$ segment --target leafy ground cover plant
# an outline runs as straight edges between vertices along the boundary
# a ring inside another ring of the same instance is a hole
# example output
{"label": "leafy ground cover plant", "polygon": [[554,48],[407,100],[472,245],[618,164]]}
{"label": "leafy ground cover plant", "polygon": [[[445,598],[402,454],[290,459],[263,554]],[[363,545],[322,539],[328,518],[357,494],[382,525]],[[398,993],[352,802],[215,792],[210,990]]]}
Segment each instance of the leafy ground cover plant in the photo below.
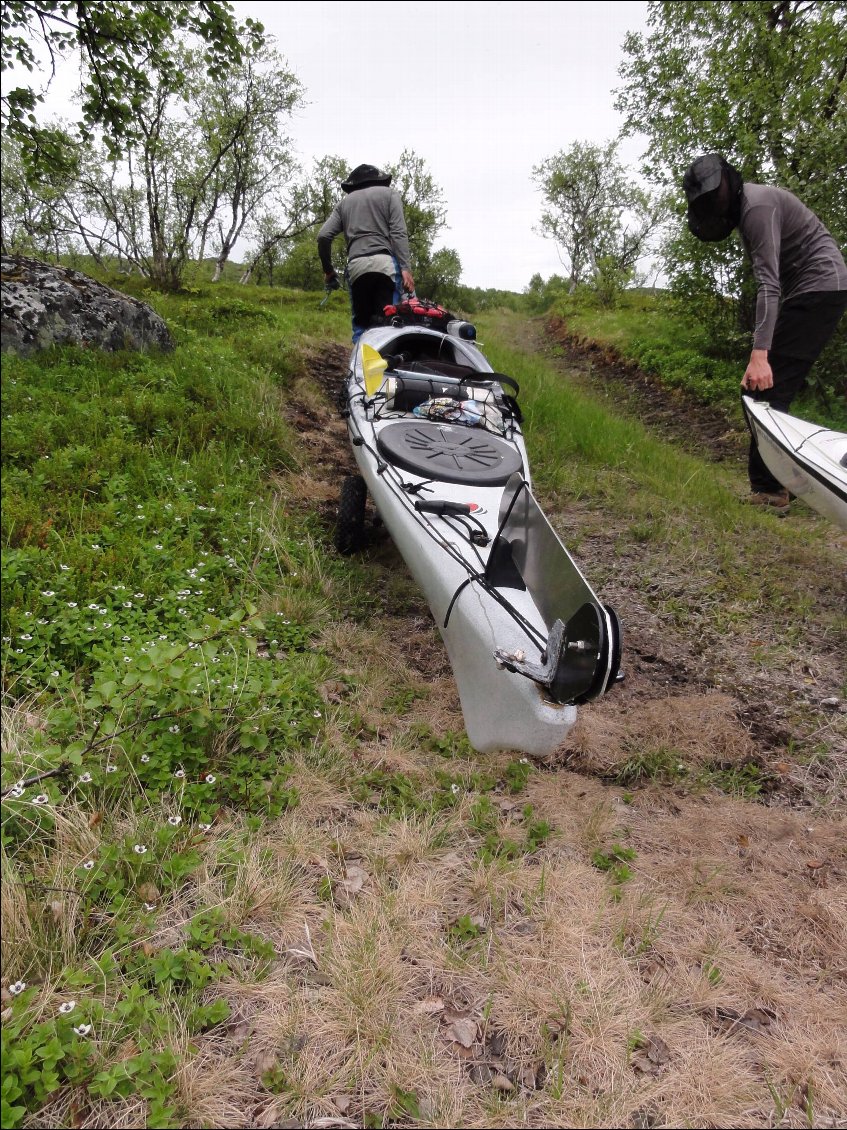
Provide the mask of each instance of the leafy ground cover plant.
{"label": "leafy ground cover plant", "polygon": [[[189,1036],[224,1020],[228,1007],[208,993],[234,966],[206,955],[214,948],[228,948],[249,966],[262,944],[218,913],[201,909],[170,947],[146,942],[162,912],[209,867],[207,841],[229,812],[256,829],[299,801],[289,783],[292,755],[316,741],[326,710],[316,688],[328,664],[310,645],[323,624],[326,575],[316,564],[315,533],[306,522],[280,522],[269,486],[271,473],[295,467],[294,443],[280,412],[287,370],[297,367],[297,348],[290,348],[275,377],[243,357],[236,340],[261,329],[282,339],[293,319],[232,296],[212,300],[190,296],[160,300],[182,339],[172,356],[110,355],[69,348],[27,360],[8,358],[3,365],[3,693],[12,714],[32,720],[4,750],[2,844],[11,901],[19,900],[18,952],[6,955],[12,1016],[2,1035],[10,1069],[3,1082],[3,1126],[14,1127],[66,1084],[96,1100],[141,1095],[152,1125],[173,1125],[174,1030]],[[24,922],[39,895],[53,905],[51,928]],[[132,1032],[134,1054],[115,1056]],[[105,1001],[92,998],[94,983],[105,985]]]}

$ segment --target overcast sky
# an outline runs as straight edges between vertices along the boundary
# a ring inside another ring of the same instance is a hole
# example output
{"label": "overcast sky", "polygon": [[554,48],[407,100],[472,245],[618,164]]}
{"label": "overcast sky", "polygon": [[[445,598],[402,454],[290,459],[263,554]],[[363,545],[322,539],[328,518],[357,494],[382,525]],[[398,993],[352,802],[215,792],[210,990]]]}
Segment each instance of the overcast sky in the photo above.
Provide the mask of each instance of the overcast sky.
{"label": "overcast sky", "polygon": [[[380,166],[396,161],[406,147],[423,159],[445,197],[448,225],[437,245],[455,248],[461,260],[464,285],[522,290],[537,271],[544,277],[564,272],[553,243],[533,233],[541,212],[541,198],[532,181],[532,168],[577,140],[602,145],[616,136],[623,122],[613,105],[625,33],[646,29],[647,2],[500,3],[286,2],[234,2],[237,17],[260,19],[306,90],[307,106],[292,120],[291,133],[303,162],[329,155]],[[635,172],[644,143],[632,138],[621,147],[620,159]]]}

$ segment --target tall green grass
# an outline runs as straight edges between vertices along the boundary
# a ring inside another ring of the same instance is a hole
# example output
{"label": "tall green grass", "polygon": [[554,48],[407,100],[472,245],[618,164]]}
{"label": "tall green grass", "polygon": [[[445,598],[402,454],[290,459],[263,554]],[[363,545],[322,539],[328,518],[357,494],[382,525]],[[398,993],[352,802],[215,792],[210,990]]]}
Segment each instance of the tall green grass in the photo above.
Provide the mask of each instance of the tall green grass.
{"label": "tall green grass", "polygon": [[[654,376],[668,389],[680,389],[705,404],[718,406],[740,425],[743,419],[740,402],[740,383],[749,353],[749,338],[740,334],[734,349],[737,358],[729,360],[727,347],[717,350],[704,323],[683,313],[668,294],[662,292],[628,291],[622,294],[614,307],[604,307],[588,296],[578,294],[562,298],[551,311],[564,319],[570,332],[613,349],[624,359],[635,363],[645,372]],[[843,373],[839,392],[823,394],[812,388],[815,374],[823,363],[813,369],[809,389],[799,396],[791,409],[797,415],[840,430],[847,430],[847,387]],[[836,347],[833,343],[828,352],[834,357]]]}

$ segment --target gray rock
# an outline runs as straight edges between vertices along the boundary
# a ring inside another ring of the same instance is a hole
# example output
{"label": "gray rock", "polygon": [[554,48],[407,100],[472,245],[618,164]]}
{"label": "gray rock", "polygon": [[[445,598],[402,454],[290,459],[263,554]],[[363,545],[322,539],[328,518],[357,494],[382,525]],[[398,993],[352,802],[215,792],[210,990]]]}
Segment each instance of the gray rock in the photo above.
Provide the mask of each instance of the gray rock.
{"label": "gray rock", "polygon": [[111,351],[126,349],[145,351],[152,349],[171,351],[175,346],[165,321],[144,303],[97,282],[78,271],[22,257],[4,255],[0,260],[0,323],[2,352],[26,355],[57,345],[73,344]]}

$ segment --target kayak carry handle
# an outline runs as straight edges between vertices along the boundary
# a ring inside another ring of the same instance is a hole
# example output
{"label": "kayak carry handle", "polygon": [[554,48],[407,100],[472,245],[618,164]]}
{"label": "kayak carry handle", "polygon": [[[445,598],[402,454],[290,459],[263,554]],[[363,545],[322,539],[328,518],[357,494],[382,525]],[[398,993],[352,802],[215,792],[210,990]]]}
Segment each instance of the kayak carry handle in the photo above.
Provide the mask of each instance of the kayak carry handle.
{"label": "kayak carry handle", "polygon": [[427,513],[431,513],[439,515],[452,514],[471,515],[471,510],[470,505],[446,500],[428,500],[424,499],[414,501],[414,507],[418,512]]}

